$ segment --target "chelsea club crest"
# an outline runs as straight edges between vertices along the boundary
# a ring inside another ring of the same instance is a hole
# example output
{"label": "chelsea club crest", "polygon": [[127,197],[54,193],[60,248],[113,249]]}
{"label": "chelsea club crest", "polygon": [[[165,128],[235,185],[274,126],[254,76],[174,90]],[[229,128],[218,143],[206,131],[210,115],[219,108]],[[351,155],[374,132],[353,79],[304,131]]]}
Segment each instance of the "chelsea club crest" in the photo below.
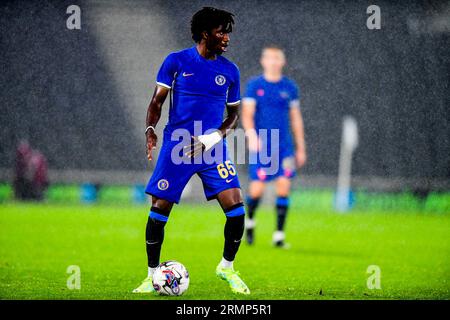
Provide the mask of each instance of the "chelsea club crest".
{"label": "chelsea club crest", "polygon": [[224,85],[226,81],[226,78],[222,75],[217,75],[215,78],[215,83],[220,86]]}
{"label": "chelsea club crest", "polygon": [[167,180],[165,179],[160,179],[157,184],[158,189],[162,190],[166,190],[169,186],[169,184]]}

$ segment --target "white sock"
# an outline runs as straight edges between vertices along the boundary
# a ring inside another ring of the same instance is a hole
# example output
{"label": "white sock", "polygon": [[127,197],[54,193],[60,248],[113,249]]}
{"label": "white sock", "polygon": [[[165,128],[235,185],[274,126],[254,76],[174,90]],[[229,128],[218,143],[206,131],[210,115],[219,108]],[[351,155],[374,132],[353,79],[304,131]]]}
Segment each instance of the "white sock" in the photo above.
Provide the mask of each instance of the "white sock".
{"label": "white sock", "polygon": [[148,277],[152,277],[156,269],[157,268],[154,268],[148,267]]}
{"label": "white sock", "polygon": [[223,258],[222,259],[219,265],[224,268],[233,268],[233,261],[229,261]]}
{"label": "white sock", "polygon": [[284,241],[285,239],[285,235],[284,231],[275,231],[273,234],[273,242]]}
{"label": "white sock", "polygon": [[253,219],[245,219],[245,228],[248,229],[253,229],[255,227],[256,223],[257,222]]}

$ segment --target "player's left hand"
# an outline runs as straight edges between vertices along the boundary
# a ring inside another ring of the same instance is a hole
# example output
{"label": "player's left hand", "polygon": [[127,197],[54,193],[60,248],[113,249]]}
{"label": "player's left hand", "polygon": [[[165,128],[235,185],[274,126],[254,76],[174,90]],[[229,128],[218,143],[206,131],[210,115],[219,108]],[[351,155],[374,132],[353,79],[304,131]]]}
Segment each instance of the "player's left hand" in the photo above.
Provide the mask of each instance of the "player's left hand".
{"label": "player's left hand", "polygon": [[189,158],[193,158],[199,155],[205,150],[205,146],[196,136],[192,136],[191,139],[191,144],[183,148],[184,155]]}
{"label": "player's left hand", "polygon": [[147,142],[146,141],[147,146],[146,150],[147,154],[147,158],[150,162],[152,159],[152,151],[156,149],[157,139],[158,141],[157,136],[153,130],[149,130],[146,134],[146,138]]}
{"label": "player's left hand", "polygon": [[296,151],[296,158],[297,166],[300,168],[304,166],[306,162],[307,158],[307,156],[305,150],[301,150],[301,149]]}

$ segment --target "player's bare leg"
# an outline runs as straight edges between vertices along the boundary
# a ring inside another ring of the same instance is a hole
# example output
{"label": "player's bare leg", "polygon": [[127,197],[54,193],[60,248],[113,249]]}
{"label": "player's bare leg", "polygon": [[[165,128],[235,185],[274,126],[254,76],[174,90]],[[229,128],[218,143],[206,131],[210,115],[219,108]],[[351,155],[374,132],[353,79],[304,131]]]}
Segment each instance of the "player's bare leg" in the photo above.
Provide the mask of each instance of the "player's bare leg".
{"label": "player's bare leg", "polygon": [[152,205],[146,227],[146,247],[148,262],[148,274],[140,286],[133,290],[134,293],[149,293],[154,292],[152,281],[152,277],[155,270],[159,263],[161,248],[164,238],[164,228],[173,205],[173,203],[156,197],[152,197]]}
{"label": "player's bare leg", "polygon": [[217,198],[221,206],[225,213],[227,219],[225,224],[224,233],[225,240],[223,253],[223,257],[216,269],[217,276],[229,283],[230,287],[234,293],[245,294],[250,294],[250,290],[240,277],[238,272],[233,269],[233,262],[240,245],[244,230],[244,221],[245,213],[241,191],[239,188],[233,188],[223,191],[218,194]]}
{"label": "player's bare leg", "polygon": [[285,234],[284,229],[288,210],[289,204],[289,197],[291,186],[291,182],[289,178],[283,176],[278,178],[277,178],[275,183],[277,196],[276,203],[276,209],[277,219],[276,230],[273,235],[273,244],[277,247],[285,248],[289,248],[289,245],[285,243]]}
{"label": "player's bare leg", "polygon": [[265,187],[265,183],[261,181],[252,181],[249,186],[249,194],[246,200],[247,204],[247,219],[245,220],[246,238],[248,244],[253,244],[254,240],[254,231],[256,224],[255,216],[256,210],[263,195]]}

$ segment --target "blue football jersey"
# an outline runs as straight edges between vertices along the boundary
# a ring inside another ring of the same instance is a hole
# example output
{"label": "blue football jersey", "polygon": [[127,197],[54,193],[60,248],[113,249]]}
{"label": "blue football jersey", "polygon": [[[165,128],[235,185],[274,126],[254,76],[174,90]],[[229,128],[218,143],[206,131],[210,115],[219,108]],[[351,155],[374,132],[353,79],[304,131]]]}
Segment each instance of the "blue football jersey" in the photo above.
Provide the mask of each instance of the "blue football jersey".
{"label": "blue football jersey", "polygon": [[170,133],[179,128],[188,129],[193,135],[194,121],[201,121],[203,134],[206,130],[219,128],[223,120],[225,105],[238,105],[240,101],[240,75],[238,67],[227,59],[219,55],[216,60],[208,60],[199,54],[195,46],[190,48],[169,54],[164,61],[157,75],[157,84],[172,89],[171,102],[168,122],[165,129],[165,133]]}
{"label": "blue football jersey", "polygon": [[[266,81],[262,75],[253,78],[248,81],[244,99],[250,99],[256,102],[256,108],[254,118],[256,130],[265,129],[279,129],[279,134],[280,156],[285,157],[293,154],[293,143],[290,131],[290,119],[289,112],[291,108],[300,106],[299,102],[300,96],[299,90],[295,82],[283,76],[281,80],[275,83]],[[267,140],[260,136],[264,145],[270,150],[271,146],[270,133],[269,131]]]}

